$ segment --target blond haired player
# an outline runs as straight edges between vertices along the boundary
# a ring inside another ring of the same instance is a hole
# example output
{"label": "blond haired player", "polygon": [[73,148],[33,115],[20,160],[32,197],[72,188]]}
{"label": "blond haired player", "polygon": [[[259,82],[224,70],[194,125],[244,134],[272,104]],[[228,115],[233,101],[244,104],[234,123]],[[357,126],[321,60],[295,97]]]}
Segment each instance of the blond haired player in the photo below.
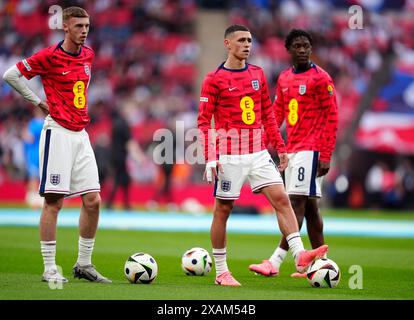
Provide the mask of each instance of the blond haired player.
{"label": "blond haired player", "polygon": [[[87,90],[91,77],[91,70],[94,53],[92,49],[84,45],[89,31],[90,24],[88,12],[78,7],[70,7],[63,10],[63,24],[65,36],[63,41],[41,50],[30,57],[21,61],[6,71],[3,77],[18,93],[48,114],[45,119],[40,142],[40,185],[39,192],[44,199],[40,222],[41,251],[44,263],[43,281],[68,282],[66,278],[58,272],[55,259],[56,253],[56,234],[57,218],[65,197],[81,196],[82,200],[79,223],[78,259],[73,269],[73,276],[95,282],[107,283],[111,281],[99,273],[92,264],[91,260],[98,223],[101,200],[97,164],[85,127],[90,121],[87,111]],[[28,88],[22,80],[22,75],[29,79],[35,76],[41,77],[47,101],[42,101],[35,93]]]}

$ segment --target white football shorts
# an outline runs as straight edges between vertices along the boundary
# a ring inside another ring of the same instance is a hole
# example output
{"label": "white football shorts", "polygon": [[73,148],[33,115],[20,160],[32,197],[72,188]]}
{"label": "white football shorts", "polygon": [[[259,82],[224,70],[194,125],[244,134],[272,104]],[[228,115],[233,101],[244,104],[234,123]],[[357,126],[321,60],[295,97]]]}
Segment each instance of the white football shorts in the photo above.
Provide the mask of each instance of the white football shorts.
{"label": "white football shorts", "polygon": [[319,156],[319,152],[315,151],[298,151],[300,152],[288,154],[289,162],[288,166],[285,171],[285,184],[287,193],[291,195],[302,195],[316,198],[320,198],[322,196],[321,191],[323,177],[317,177],[317,172]]}
{"label": "white football shorts", "polygon": [[238,155],[219,155],[219,161],[223,168],[224,173],[218,173],[218,178],[215,183],[214,192],[214,196],[219,199],[228,200],[235,200],[239,198],[241,189],[245,181],[247,180],[253,192],[258,193],[264,187],[276,184],[283,184],[283,180],[275,164],[271,158],[267,150],[262,150],[262,151],[250,154]]}
{"label": "white football shorts", "polygon": [[43,196],[47,193],[56,193],[65,195],[67,198],[100,191],[100,186],[97,165],[94,153],[89,138],[88,133],[84,130],[78,132],[69,130],[61,126],[48,115],[45,120],[40,139],[39,153],[40,157],[39,170],[41,180],[40,182],[39,193]]}

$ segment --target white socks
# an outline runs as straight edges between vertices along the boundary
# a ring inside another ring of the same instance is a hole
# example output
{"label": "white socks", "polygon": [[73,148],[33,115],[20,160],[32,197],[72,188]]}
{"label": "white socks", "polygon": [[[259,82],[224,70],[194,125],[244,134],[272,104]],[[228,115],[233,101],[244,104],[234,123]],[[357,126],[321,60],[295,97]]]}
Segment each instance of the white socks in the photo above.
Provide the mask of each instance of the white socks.
{"label": "white socks", "polygon": [[287,251],[283,249],[278,246],[272,255],[269,259],[270,263],[277,269],[279,270],[280,268],[280,266],[284,260],[286,256],[288,251]]}
{"label": "white socks", "polygon": [[[279,247],[278,246],[272,255],[269,259],[269,261],[275,268],[279,270],[280,268],[280,266],[283,262],[286,256],[288,251],[285,250]],[[325,253],[322,258],[326,259],[327,257],[327,253]]]}
{"label": "white socks", "polygon": [[57,270],[56,261],[55,263],[56,251],[56,241],[40,241],[41,247],[41,253],[43,258],[44,266],[44,270],[45,272],[52,269]]}
{"label": "white socks", "polygon": [[286,238],[287,242],[288,242],[289,248],[290,249],[295,260],[296,262],[299,253],[304,250],[303,242],[302,241],[299,232],[289,234]]}
{"label": "white socks", "polygon": [[79,247],[78,258],[77,263],[82,266],[84,266],[92,264],[91,261],[92,254],[94,246],[95,239],[94,238],[90,239],[87,239],[80,236],[79,239]]}
{"label": "white socks", "polygon": [[226,248],[221,249],[217,249],[213,248],[212,250],[215,263],[216,272],[216,276],[218,276],[224,273],[225,272],[229,271],[228,268],[226,260],[227,257],[226,252]]}
{"label": "white socks", "polygon": [[[43,258],[44,266],[44,271],[53,270],[51,269],[57,270],[56,261],[55,262],[56,256],[56,241],[40,241],[41,247],[41,253]],[[82,266],[89,265],[91,264],[91,258],[94,246],[95,239],[88,239],[79,237],[79,247],[78,258],[77,263]]]}

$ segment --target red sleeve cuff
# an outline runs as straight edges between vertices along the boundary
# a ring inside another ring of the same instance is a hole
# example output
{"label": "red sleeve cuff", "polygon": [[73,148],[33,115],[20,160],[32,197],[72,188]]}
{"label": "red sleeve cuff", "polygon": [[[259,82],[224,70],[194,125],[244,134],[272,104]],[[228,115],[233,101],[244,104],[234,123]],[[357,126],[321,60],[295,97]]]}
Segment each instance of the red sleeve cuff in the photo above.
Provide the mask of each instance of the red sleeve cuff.
{"label": "red sleeve cuff", "polygon": [[326,162],[330,162],[331,158],[331,156],[326,154],[321,154],[319,160],[322,161]]}

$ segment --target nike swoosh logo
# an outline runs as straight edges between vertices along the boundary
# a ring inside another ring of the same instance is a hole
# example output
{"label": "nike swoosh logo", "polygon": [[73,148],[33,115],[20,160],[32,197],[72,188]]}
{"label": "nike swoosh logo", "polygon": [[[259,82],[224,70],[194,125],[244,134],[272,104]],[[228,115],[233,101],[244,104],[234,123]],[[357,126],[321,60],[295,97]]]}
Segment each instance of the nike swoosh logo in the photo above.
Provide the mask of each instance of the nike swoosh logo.
{"label": "nike swoosh logo", "polygon": [[71,72],[72,71],[65,71],[67,72],[62,72],[62,75],[65,75]]}
{"label": "nike swoosh logo", "polygon": [[237,89],[237,87],[233,87],[228,89],[230,92],[236,89]]}
{"label": "nike swoosh logo", "polygon": [[97,280],[98,278],[99,277],[95,274],[88,272],[87,271],[87,275],[94,280]]}
{"label": "nike swoosh logo", "polygon": [[288,89],[289,88],[286,88],[282,89],[282,92],[286,92]]}
{"label": "nike swoosh logo", "polygon": [[301,187],[305,185],[303,184],[299,185],[295,185],[296,189],[298,187]]}

